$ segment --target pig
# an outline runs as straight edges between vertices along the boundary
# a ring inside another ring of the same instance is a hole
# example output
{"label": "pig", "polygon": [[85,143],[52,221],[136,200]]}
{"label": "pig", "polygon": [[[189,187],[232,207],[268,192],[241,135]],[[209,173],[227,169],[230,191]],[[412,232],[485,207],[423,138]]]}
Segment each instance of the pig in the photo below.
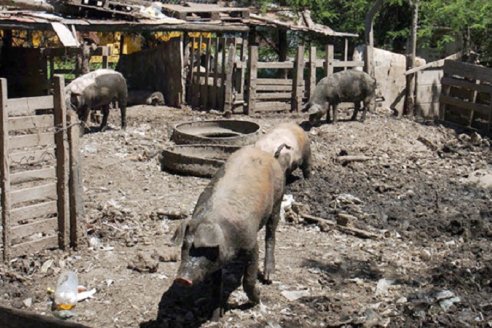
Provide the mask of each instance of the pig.
{"label": "pig", "polygon": [[164,97],[162,93],[158,91],[153,92],[145,90],[129,90],[128,93],[127,106],[140,105],[144,104],[154,106],[164,106]]}
{"label": "pig", "polygon": [[212,276],[214,285],[212,320],[216,320],[223,314],[222,285],[222,268],[240,255],[246,256],[247,260],[243,280],[243,288],[250,301],[254,304],[260,303],[260,293],[255,285],[258,271],[258,251],[257,232],[266,225],[265,242],[264,277],[267,282],[275,268],[274,250],[275,244],[275,232],[280,216],[280,208],[285,186],[285,176],[280,164],[271,154],[252,147],[244,147],[231,155],[200,195],[191,218],[181,224],[172,238],[177,245],[182,243],[181,260],[175,282],[185,286],[190,286],[202,281],[207,276]]}
{"label": "pig", "polygon": [[333,123],[337,122],[337,106],[342,102],[353,102],[355,107],[351,120],[356,120],[359,109],[361,100],[365,106],[360,121],[362,122],[365,120],[366,112],[369,106],[373,109],[375,107],[376,89],[377,85],[375,80],[368,74],[364,72],[356,70],[345,70],[334,74],[319,81],[309,101],[303,109],[304,112],[309,111],[309,120],[311,124],[318,124],[325,113],[327,114],[327,122],[330,118],[330,114],[329,110],[331,105],[333,112]]}
{"label": "pig", "polygon": [[121,127],[126,129],[126,112],[127,98],[128,94],[126,81],[122,74],[113,70],[107,69],[99,69],[83,75],[75,79],[65,87],[65,100],[68,108],[75,110],[84,124],[86,123],[90,110],[100,108],[103,113],[103,118],[99,130],[104,131],[107,127],[107,121],[109,114],[109,106],[114,100],[118,101],[121,115]]}
{"label": "pig", "polygon": [[[311,169],[311,152],[309,138],[303,129],[295,123],[292,122],[288,123],[282,123],[271,131],[260,138],[253,146],[267,152],[281,159],[280,163],[288,177],[295,169],[299,168],[302,170],[304,178],[309,178]],[[287,152],[289,153],[289,159],[282,161],[284,151],[278,148],[284,143]]]}

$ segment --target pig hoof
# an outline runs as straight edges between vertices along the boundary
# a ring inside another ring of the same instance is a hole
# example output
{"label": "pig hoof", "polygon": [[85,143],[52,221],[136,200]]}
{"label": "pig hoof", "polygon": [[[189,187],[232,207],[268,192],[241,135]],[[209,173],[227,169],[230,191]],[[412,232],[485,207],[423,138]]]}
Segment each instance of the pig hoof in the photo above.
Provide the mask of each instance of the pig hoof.
{"label": "pig hoof", "polygon": [[104,132],[108,130],[108,128],[109,127],[105,126],[100,128],[100,132]]}

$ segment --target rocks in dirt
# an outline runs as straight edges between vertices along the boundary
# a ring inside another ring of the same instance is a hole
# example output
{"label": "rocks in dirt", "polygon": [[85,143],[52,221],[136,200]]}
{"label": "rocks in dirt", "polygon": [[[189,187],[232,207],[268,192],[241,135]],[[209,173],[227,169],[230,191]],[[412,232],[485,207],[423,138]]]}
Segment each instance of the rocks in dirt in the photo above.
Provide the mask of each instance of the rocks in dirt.
{"label": "rocks in dirt", "polygon": [[152,254],[152,258],[157,260],[161,262],[175,262],[179,259],[180,253],[178,249],[174,248],[167,248],[169,249],[159,250],[154,250],[154,253]]}
{"label": "rocks in dirt", "polygon": [[128,264],[127,268],[134,270],[141,273],[153,273],[157,271],[159,263],[159,261],[154,259],[148,253],[144,252],[139,252],[133,260]]}
{"label": "rocks in dirt", "polygon": [[288,300],[292,302],[304,297],[310,296],[310,293],[308,289],[303,289],[305,290],[295,290],[291,291],[287,290],[282,291],[281,294],[283,296]]}

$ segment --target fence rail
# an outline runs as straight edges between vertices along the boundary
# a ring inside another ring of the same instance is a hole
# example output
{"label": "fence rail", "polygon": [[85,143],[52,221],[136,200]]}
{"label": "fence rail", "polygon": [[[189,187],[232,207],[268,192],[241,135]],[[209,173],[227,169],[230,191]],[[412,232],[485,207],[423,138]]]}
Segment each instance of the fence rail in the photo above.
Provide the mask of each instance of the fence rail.
{"label": "fence rail", "polygon": [[484,132],[490,134],[492,127],[492,69],[468,63],[459,62],[451,60],[446,60],[444,64],[444,76],[441,81],[442,85],[442,91],[439,99],[440,105],[440,111],[439,116],[441,120]]}
{"label": "fence rail", "polygon": [[[78,142],[74,137],[78,138],[78,125],[67,125],[67,116],[64,103],[64,79],[60,76],[54,76],[54,96],[8,99],[7,94],[7,81],[0,78],[0,156],[2,160],[0,164],[1,186],[2,242],[3,258],[6,262],[12,257],[37,252],[43,249],[57,247],[64,249],[69,245],[77,245],[76,235],[71,232],[76,229],[81,206],[76,201],[82,202],[80,194],[70,204],[68,191],[69,181],[74,193],[81,193],[80,181],[72,178],[73,173],[78,171],[78,158],[75,157],[69,162],[69,154],[74,152],[73,147]],[[38,110],[47,110],[52,114],[35,115]],[[78,208],[72,213],[68,212],[71,207]]]}
{"label": "fence rail", "polygon": [[[344,60],[337,60],[333,57],[335,53],[333,45],[326,45],[324,58],[320,59],[316,58],[316,47],[310,47],[308,51],[308,59],[305,58],[305,50],[303,46],[299,46],[294,60],[282,62],[275,61],[271,62],[260,62],[258,59],[258,46],[250,46],[249,50],[248,67],[248,77],[245,84],[248,86],[245,100],[246,106],[245,112],[249,114],[257,112],[299,111],[303,100],[310,97],[314,91],[317,81],[316,70],[320,67],[324,69],[324,76],[332,75],[335,69],[344,69],[356,67],[361,67],[365,64],[361,61],[348,61],[345,53]],[[284,77],[274,78],[260,78],[258,70],[264,70],[266,69],[279,69],[285,72]]]}

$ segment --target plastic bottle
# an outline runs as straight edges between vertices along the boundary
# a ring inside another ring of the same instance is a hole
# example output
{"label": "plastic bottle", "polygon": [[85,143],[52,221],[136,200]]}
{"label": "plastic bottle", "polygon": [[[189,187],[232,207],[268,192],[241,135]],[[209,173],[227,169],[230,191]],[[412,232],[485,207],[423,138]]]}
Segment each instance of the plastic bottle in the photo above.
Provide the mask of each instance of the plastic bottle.
{"label": "plastic bottle", "polygon": [[54,303],[56,310],[71,310],[77,304],[78,284],[78,279],[76,273],[72,271],[63,271],[58,280],[57,285],[55,292],[54,299]]}

